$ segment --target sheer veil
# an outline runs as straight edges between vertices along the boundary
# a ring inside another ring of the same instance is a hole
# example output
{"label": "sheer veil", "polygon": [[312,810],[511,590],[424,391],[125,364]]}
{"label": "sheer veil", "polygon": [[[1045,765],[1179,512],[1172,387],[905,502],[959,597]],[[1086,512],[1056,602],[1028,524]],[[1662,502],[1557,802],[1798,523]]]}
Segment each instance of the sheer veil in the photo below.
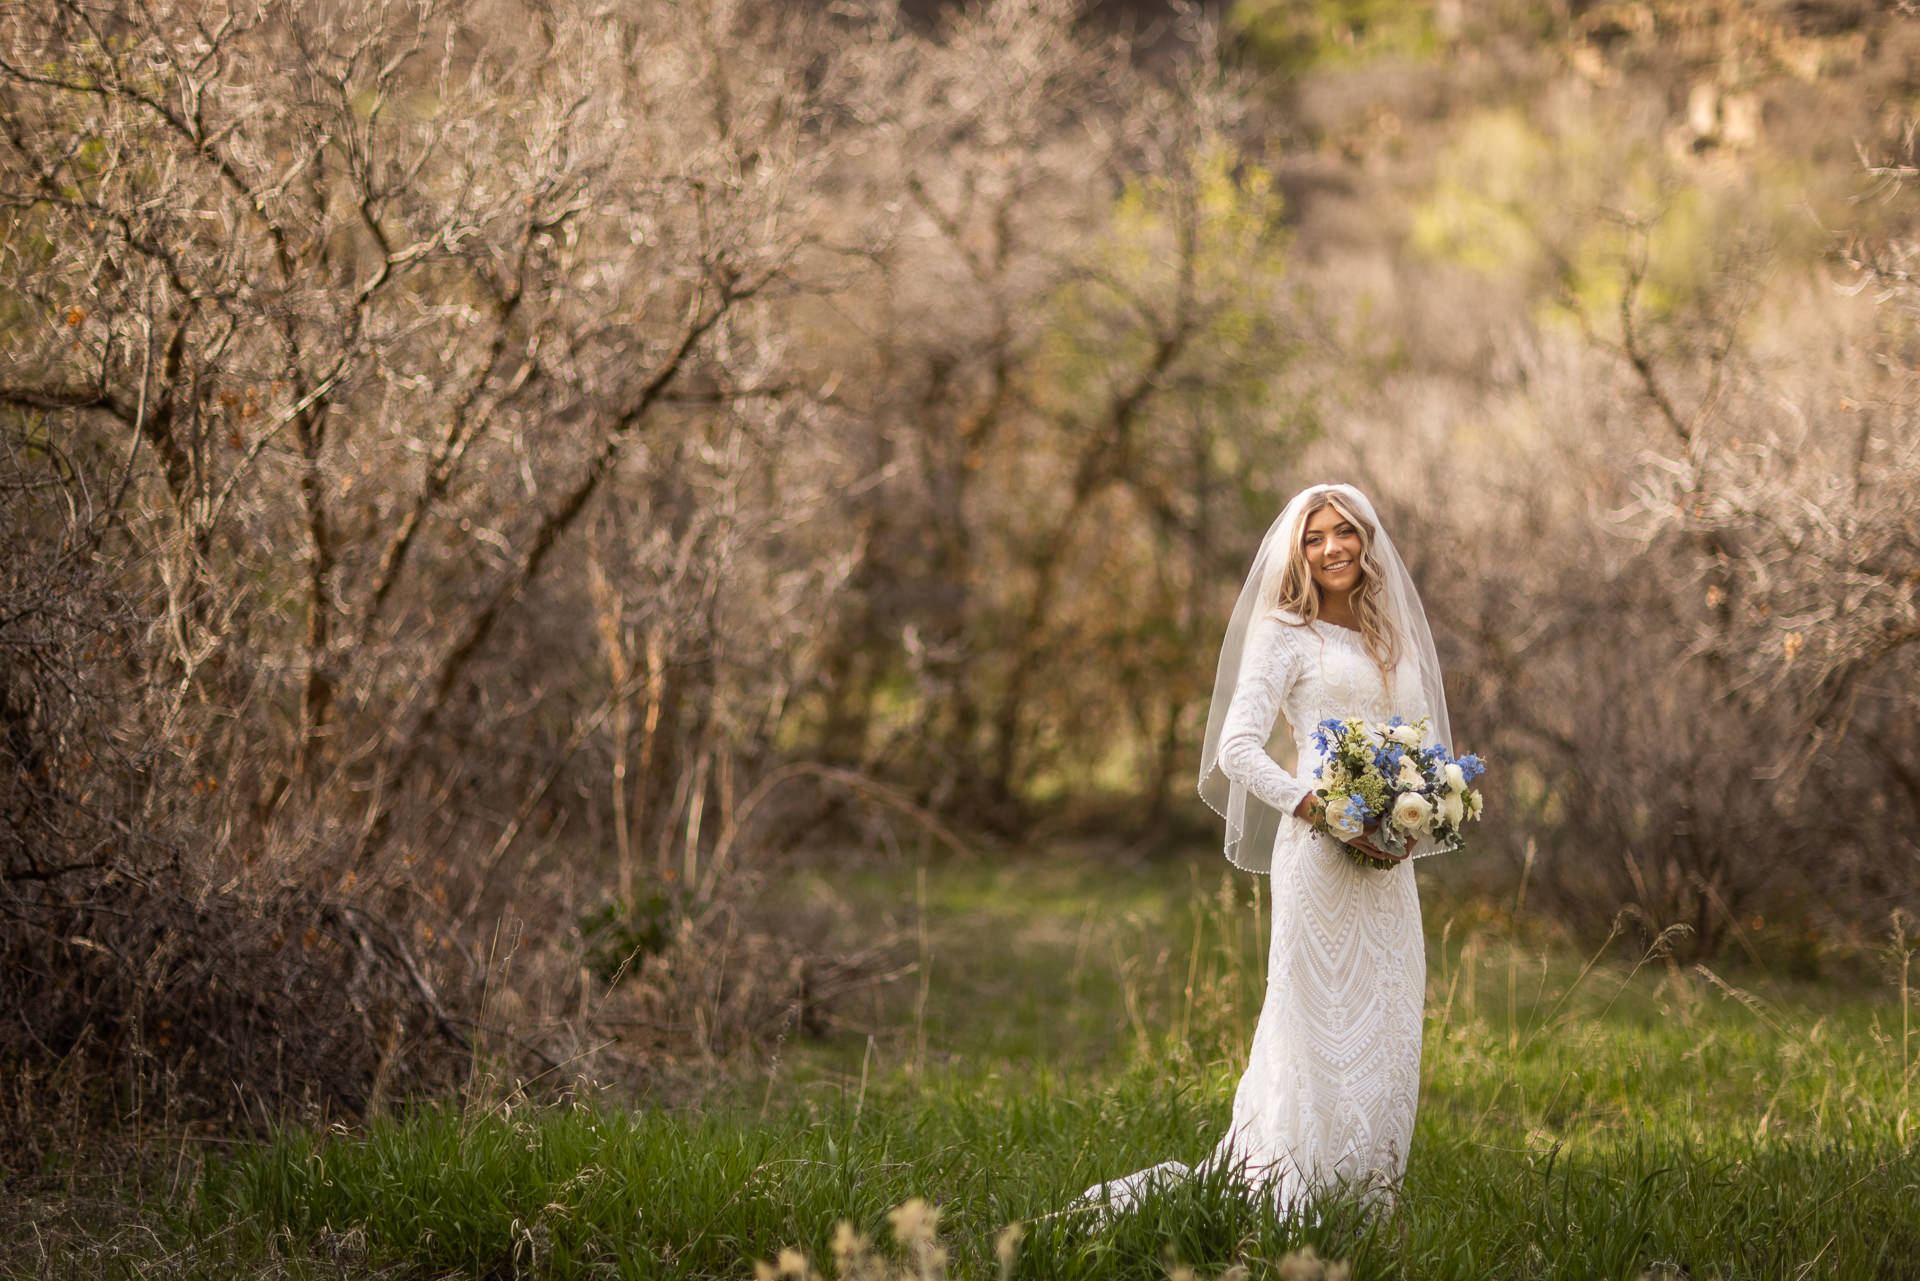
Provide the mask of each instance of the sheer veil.
{"label": "sheer veil", "polygon": [[[1417,678],[1431,726],[1428,741],[1453,749],[1439,661],[1425,613],[1409,571],[1366,496],[1351,485],[1322,483],[1296,493],[1266,532],[1236,603],[1221,648],[1201,758],[1199,792],[1206,802],[1226,820],[1225,854],[1242,869],[1264,873],[1270,870],[1273,846],[1284,817],[1219,769],[1219,752],[1223,721],[1240,679],[1250,630],[1262,625],[1280,625],[1269,616],[1256,617],[1271,577],[1283,573],[1289,548],[1298,543],[1307,508],[1322,494],[1336,494],[1374,528],[1374,556],[1382,574],[1387,619],[1394,629],[1400,652],[1394,684]],[[1294,732],[1285,740],[1288,753],[1306,727],[1288,727]]]}

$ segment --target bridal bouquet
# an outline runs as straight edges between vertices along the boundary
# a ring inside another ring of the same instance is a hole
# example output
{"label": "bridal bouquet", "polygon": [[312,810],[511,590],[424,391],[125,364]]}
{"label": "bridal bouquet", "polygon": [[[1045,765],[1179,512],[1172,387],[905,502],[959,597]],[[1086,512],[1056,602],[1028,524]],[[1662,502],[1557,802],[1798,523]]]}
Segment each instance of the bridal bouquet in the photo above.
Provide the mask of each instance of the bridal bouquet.
{"label": "bridal bouquet", "polygon": [[[1396,717],[1384,726],[1371,726],[1358,718],[1322,720],[1311,736],[1323,759],[1315,772],[1315,792],[1325,807],[1317,828],[1346,841],[1363,833],[1370,822],[1380,824],[1372,837],[1381,848],[1401,847],[1409,837],[1435,839],[1442,851],[1458,848],[1462,823],[1481,818],[1482,794],[1470,785],[1486,768],[1475,754],[1450,759],[1443,747],[1423,745],[1429,724],[1425,719],[1410,723]],[[1395,865],[1346,844],[1348,855],[1365,866],[1384,869]]]}

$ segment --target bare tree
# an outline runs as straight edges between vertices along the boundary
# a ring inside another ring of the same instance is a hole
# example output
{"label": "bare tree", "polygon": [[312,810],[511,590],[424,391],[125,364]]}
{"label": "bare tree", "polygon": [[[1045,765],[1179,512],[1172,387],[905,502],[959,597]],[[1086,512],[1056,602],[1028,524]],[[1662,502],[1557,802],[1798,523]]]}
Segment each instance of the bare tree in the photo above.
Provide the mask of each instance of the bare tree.
{"label": "bare tree", "polygon": [[[862,481],[852,516],[859,535],[838,636],[826,661],[824,746],[841,759],[918,776],[919,796],[1011,820],[1037,776],[1055,768],[1115,770],[1144,783],[1158,805],[1192,732],[1191,648],[1201,648],[1222,547],[1237,547],[1258,508],[1227,478],[1245,458],[1284,459],[1301,424],[1266,400],[1296,341],[1282,278],[1284,229],[1278,195],[1239,137],[1238,92],[1196,27],[1189,61],[1164,79],[1141,70],[1121,44],[1090,45],[1076,34],[1074,5],[1037,0],[980,7],[905,57],[872,45],[855,102],[876,140],[847,178],[855,202],[887,210],[862,247],[876,278],[841,304],[871,348],[834,351],[835,408],[855,430]],[[1146,744],[1141,760],[1116,758],[1114,743]]]}
{"label": "bare tree", "polygon": [[[532,707],[508,695],[528,638],[525,617],[625,461],[658,445],[670,456],[702,446],[703,427],[737,398],[764,394],[768,342],[739,318],[783,278],[807,236],[808,175],[826,153],[808,95],[819,48],[778,20],[721,3],[682,13],[609,6],[246,3],[157,9],[63,1],[0,13],[0,193],[9,281],[4,408],[12,470],[9,538],[26,546],[4,625],[33,658],[8,670],[8,703],[24,705],[8,754],[45,780],[23,806],[103,798],[89,768],[119,792],[103,822],[126,835],[111,860],[55,853],[31,835],[8,841],[7,885],[36,911],[57,905],[31,888],[71,865],[128,876],[187,846],[206,875],[352,896],[378,882],[444,919],[492,863],[431,856],[473,813],[444,805],[476,741],[495,751],[484,771],[496,787],[545,792],[546,763],[503,768],[506,727],[543,711],[554,673],[532,666]],[[404,929],[381,955],[417,978]],[[66,674],[73,712],[50,697]]]}
{"label": "bare tree", "polygon": [[[1500,118],[1484,127],[1517,143],[1501,159],[1519,172],[1444,171],[1430,224],[1508,255],[1475,302],[1457,280],[1434,284],[1439,307],[1473,310],[1482,339],[1471,379],[1433,368],[1389,381],[1371,411],[1425,424],[1410,455],[1378,468],[1384,485],[1435,542],[1422,556],[1463,707],[1455,723],[1512,767],[1502,785],[1512,871],[1568,918],[1598,928],[1624,903],[1653,923],[1687,922],[1708,950],[1746,938],[1758,923],[1805,954],[1911,900],[1914,739],[1911,732],[1915,430],[1905,352],[1911,322],[1796,265],[1819,250],[1758,184],[1729,182],[1694,158],[1574,132],[1564,147]],[[1553,301],[1545,315],[1514,315],[1513,298]],[[1576,149],[1595,173],[1568,173]]]}
{"label": "bare tree", "polygon": [[[33,782],[10,793],[7,887],[28,940],[55,928],[40,884],[77,865],[110,879],[174,860],[182,899],[210,885],[236,898],[220,968],[289,930],[245,927],[271,900],[324,961],[387,977],[407,1036],[464,1035],[480,1015],[460,1002],[504,915],[527,923],[521,1022],[584,1010],[623,967],[580,967],[584,935],[624,940],[661,1009],[679,1008],[669,980],[736,982],[696,956],[727,951],[766,855],[838,799],[855,829],[885,844],[899,821],[951,843],[943,813],[983,800],[1010,816],[1062,771],[1140,780],[1162,802],[1188,742],[1222,559],[1238,561],[1302,426],[1271,399],[1292,347],[1279,196],[1249,148],[1203,25],[1178,75],[1151,74],[1056,0],[1002,0],[920,32],[879,7],[788,16],[741,4],[296,4],[275,0],[170,9],[61,0],[0,10],[0,205],[5,215],[8,520],[32,553],[9,565],[9,753]],[[808,1007],[778,994],[811,972],[772,929],[741,954],[773,977],[753,1019]],[[125,940],[99,993],[126,992],[162,932]],[[85,797],[100,810],[92,844],[60,826]],[[884,960],[826,966],[838,990]]]}

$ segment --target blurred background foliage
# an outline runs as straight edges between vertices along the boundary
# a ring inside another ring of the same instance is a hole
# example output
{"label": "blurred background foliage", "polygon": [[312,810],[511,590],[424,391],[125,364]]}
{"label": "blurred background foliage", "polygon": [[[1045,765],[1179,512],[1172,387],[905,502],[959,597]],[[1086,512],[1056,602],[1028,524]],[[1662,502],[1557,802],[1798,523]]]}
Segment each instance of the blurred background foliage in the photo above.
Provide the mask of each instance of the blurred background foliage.
{"label": "blurred background foliage", "polygon": [[767,878],[819,861],[1013,855],[1089,839],[1119,859],[1213,857],[1214,828],[1190,789],[1219,629],[1261,532],[1297,486],[1334,477],[1367,487],[1411,556],[1446,661],[1458,740],[1494,761],[1487,819],[1473,853],[1423,873],[1581,937],[1685,923],[1693,950],[1789,955],[1810,974],[1865,944],[1920,885],[1920,472],[1914,307],[1920,22],[1903,7],[1852,2],[1243,0],[1220,11],[1018,0],[964,6],[544,3],[9,4],[0,23],[0,399],[6,563],[0,591],[6,1061],[76,1064],[215,1114],[304,1097],[351,1109],[456,1077],[481,1041],[542,1071],[589,1061],[628,1074],[762,1044],[902,970],[900,931],[765,901]]}

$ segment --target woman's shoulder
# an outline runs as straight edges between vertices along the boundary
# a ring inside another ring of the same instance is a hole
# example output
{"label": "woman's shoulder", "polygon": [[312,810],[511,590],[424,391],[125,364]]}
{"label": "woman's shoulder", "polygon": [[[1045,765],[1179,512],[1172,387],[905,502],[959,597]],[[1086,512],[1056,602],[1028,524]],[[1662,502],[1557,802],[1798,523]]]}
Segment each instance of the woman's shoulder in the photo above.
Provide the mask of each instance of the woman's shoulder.
{"label": "woman's shoulder", "polygon": [[1256,647],[1264,652],[1275,655],[1292,655],[1300,652],[1298,637],[1304,635],[1308,626],[1307,621],[1298,614],[1288,610],[1272,608],[1257,616],[1254,629],[1257,636]]}

